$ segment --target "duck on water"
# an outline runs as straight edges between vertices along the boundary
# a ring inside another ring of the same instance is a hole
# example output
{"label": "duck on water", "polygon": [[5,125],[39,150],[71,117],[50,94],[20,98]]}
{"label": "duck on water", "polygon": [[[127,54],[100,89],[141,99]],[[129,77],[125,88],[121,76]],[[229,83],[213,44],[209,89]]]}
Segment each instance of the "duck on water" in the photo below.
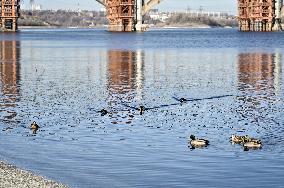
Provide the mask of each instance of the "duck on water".
{"label": "duck on water", "polygon": [[232,143],[241,144],[244,148],[245,151],[247,151],[251,149],[261,149],[262,147],[262,143],[260,139],[258,139],[251,137],[247,135],[243,136],[232,135],[231,138]]}
{"label": "duck on water", "polygon": [[39,126],[35,121],[30,125],[30,128],[33,132],[33,134],[37,134],[36,133],[40,127]]}
{"label": "duck on water", "polygon": [[191,149],[200,148],[205,147],[209,145],[209,141],[205,139],[199,138],[197,138],[193,135],[191,135],[190,138],[191,140],[189,142],[191,146]]}

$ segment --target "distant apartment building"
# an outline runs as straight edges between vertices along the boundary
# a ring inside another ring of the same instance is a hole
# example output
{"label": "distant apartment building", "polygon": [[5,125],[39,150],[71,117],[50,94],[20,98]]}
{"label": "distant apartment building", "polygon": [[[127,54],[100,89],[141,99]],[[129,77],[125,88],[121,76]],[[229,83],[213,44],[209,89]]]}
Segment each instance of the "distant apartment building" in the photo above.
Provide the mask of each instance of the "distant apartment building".
{"label": "distant apartment building", "polygon": [[31,6],[31,10],[34,11],[41,11],[42,9],[42,5],[38,4],[32,4]]}
{"label": "distant apartment building", "polygon": [[207,11],[199,10],[191,10],[187,9],[186,11],[182,12],[159,12],[158,9],[151,9],[148,13],[149,18],[156,21],[157,20],[163,22],[164,22],[173,15],[175,14],[179,14],[180,13],[189,15],[191,17],[209,17],[219,19],[230,19],[234,17],[233,15],[228,12]]}
{"label": "distant apartment building", "polygon": [[157,20],[163,22],[165,22],[171,15],[171,13],[167,12],[159,12],[158,9],[152,9],[148,12],[148,16],[153,20]]}

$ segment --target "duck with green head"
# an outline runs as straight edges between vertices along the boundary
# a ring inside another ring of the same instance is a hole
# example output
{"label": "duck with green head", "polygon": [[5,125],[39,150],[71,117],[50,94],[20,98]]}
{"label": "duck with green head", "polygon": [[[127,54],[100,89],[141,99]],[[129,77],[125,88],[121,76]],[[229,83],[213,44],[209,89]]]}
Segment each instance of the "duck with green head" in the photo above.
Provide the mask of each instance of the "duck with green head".
{"label": "duck with green head", "polygon": [[191,140],[189,142],[193,150],[195,148],[200,148],[205,147],[209,145],[209,141],[208,140],[199,138],[199,139],[197,138],[193,135],[191,135],[190,138]]}

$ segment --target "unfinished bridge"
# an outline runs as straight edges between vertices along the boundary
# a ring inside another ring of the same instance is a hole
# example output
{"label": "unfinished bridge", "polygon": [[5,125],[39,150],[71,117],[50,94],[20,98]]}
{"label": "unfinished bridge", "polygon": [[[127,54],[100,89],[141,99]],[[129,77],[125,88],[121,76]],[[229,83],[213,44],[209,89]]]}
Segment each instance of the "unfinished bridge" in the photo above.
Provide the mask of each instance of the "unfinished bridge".
{"label": "unfinished bridge", "polygon": [[[122,32],[141,31],[145,31],[147,28],[147,26],[143,24],[143,16],[152,8],[163,0],[95,0],[106,8],[107,16],[109,23],[109,30],[112,31]],[[239,27],[240,31],[265,31],[282,30],[281,25],[281,10],[283,6],[283,0],[236,0],[238,4],[238,13]],[[20,15],[20,0],[0,0],[0,27],[2,31],[17,31],[18,27],[18,19]]]}

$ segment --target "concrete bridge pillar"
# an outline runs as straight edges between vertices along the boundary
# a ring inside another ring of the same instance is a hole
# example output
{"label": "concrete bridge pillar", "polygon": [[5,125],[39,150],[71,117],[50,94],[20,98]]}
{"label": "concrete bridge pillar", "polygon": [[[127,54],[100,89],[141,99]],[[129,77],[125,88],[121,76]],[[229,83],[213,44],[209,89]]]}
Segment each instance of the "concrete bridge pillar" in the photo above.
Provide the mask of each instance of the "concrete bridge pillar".
{"label": "concrete bridge pillar", "polygon": [[135,27],[136,31],[142,31],[143,23],[142,9],[143,5],[143,0],[136,0],[136,10],[137,8],[136,15],[136,23]]}

